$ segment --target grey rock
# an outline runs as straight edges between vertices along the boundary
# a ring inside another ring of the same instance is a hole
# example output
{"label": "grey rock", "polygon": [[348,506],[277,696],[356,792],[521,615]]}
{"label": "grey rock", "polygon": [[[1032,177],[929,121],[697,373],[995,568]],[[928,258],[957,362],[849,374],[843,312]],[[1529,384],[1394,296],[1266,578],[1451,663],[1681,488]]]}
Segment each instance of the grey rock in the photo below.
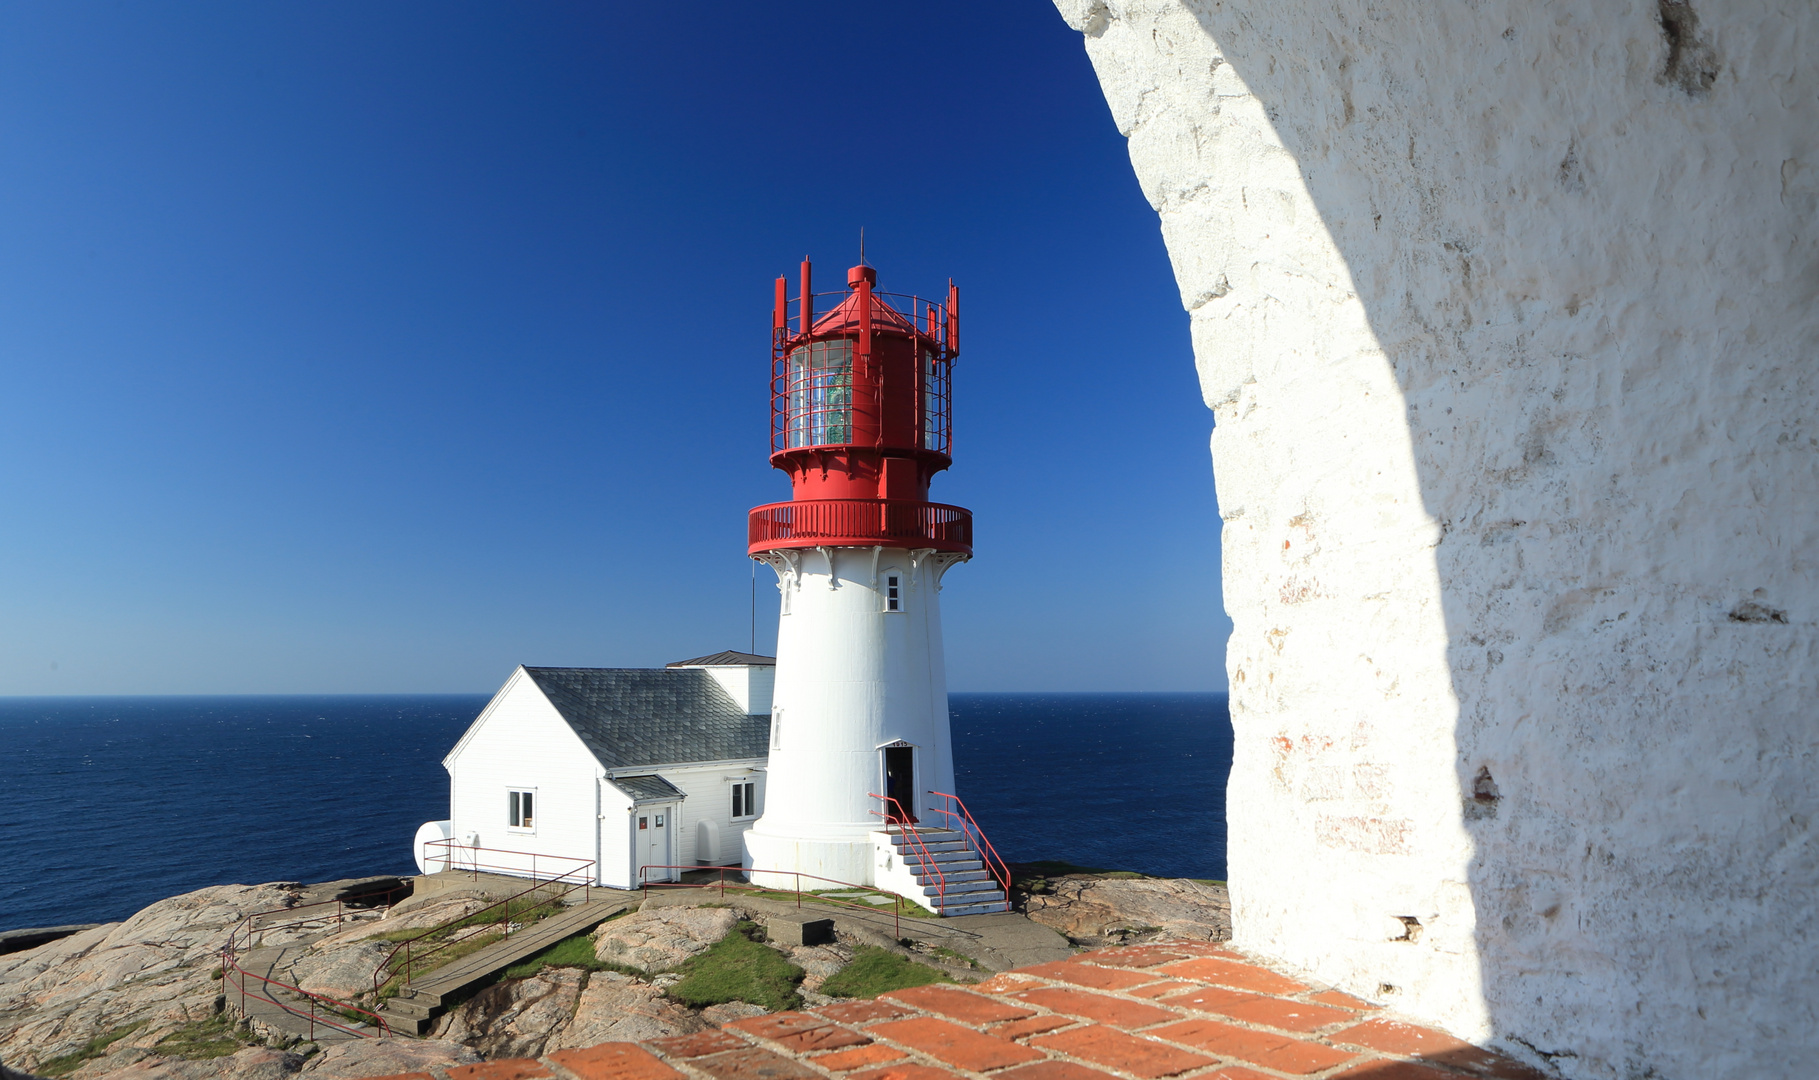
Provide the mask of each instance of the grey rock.
{"label": "grey rock", "polygon": [[1071,875],[1049,880],[1048,891],[1027,896],[1026,913],[1029,919],[1052,928],[1078,942],[1093,943],[1144,939],[1165,934],[1172,937],[1212,941],[1230,940],[1231,932],[1229,896],[1224,885],[1209,885],[1185,879],[1111,878],[1086,875]]}
{"label": "grey rock", "polygon": [[692,1033],[706,1029],[709,1025],[699,1014],[665,997],[659,988],[618,973],[596,972],[590,978],[580,996],[572,1021],[549,1042],[549,1050],[591,1046],[610,1041],[637,1041]]}
{"label": "grey rock", "polygon": [[547,968],[533,977],[511,980],[488,987],[455,1010],[437,1030],[439,1039],[468,1046],[485,1059],[512,1057],[534,1057],[543,1054],[552,1034],[568,1025],[580,995],[584,972],[570,968]]}
{"label": "grey rock", "polygon": [[596,956],[601,960],[654,972],[669,969],[705,951],[732,931],[741,914],[729,908],[658,907],[642,910],[624,918],[603,924],[594,933]]}
{"label": "grey rock", "polygon": [[315,1080],[348,1080],[413,1072],[422,1072],[454,1065],[473,1064],[482,1059],[473,1049],[450,1041],[433,1039],[383,1038],[336,1043],[304,1063],[302,1074]]}

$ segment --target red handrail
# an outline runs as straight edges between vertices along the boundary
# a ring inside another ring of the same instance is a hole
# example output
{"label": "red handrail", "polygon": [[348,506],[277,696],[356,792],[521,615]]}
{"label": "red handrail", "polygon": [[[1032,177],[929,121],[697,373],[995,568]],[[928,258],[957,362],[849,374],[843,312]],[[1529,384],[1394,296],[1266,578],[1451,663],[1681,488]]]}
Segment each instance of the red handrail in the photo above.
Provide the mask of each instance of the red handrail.
{"label": "red handrail", "polygon": [[887,834],[892,823],[898,825],[901,830],[905,830],[916,848],[920,850],[925,865],[933,869],[938,880],[939,907],[945,905],[947,887],[944,873],[926,846],[915,826],[913,818],[897,799],[867,792],[867,797],[881,800],[896,808],[895,818],[888,814],[881,814],[877,811],[868,811],[874,816],[884,816]]}
{"label": "red handrail", "polygon": [[[848,888],[879,892],[885,891],[872,886],[862,885],[795,871],[717,867],[719,878],[717,883],[722,897],[729,887],[726,877],[727,869],[735,869],[742,875],[757,873],[790,874],[796,878],[796,902],[799,909],[802,905],[801,879],[805,877]],[[650,864],[640,868],[641,890],[647,894],[649,888],[694,888],[713,887],[705,884],[676,881],[649,882],[645,872],[652,869],[673,869],[689,871],[704,871],[707,867]],[[878,911],[877,907],[812,893],[818,902],[852,907],[858,910],[873,913]],[[780,891],[741,880],[729,886],[736,892],[741,891],[753,892]],[[896,937],[901,938],[901,925],[903,897],[893,893]]]}
{"label": "red handrail", "polygon": [[[246,1016],[246,998],[264,1001],[301,1018],[305,1015],[288,1003],[247,990],[246,977],[258,980],[268,989],[278,987],[310,998],[310,1035],[314,1039],[314,1025],[320,1023],[362,1038],[368,1037],[365,1033],[320,1017],[316,1014],[316,1002],[323,1002],[333,1007],[371,1017],[381,1037],[391,1033],[389,1025],[378,1013],[328,996],[314,993],[245,969],[238,962],[240,932],[245,931],[247,951],[253,949],[253,935],[269,930],[286,929],[324,920],[327,918],[307,917],[267,926],[257,926],[257,920],[267,915],[296,912],[336,904],[336,926],[343,924],[346,904],[376,897],[388,898],[407,887],[400,885],[391,889],[293,907],[262,910],[247,915],[230,930],[229,938],[220,951],[223,979],[239,991],[241,1016]],[[230,979],[230,972],[239,977]]]}
{"label": "red handrail", "polygon": [[963,836],[970,838],[976,834],[980,856],[987,868],[1000,883],[1004,891],[1006,910],[1010,910],[1011,877],[1007,866],[958,796],[931,790],[929,794],[949,800],[959,807],[960,812],[957,816],[951,809],[934,806],[934,810],[962,823],[960,830]]}
{"label": "red handrail", "polygon": [[751,510],[748,516],[748,547],[751,552],[785,548],[850,545],[869,546],[881,543],[971,554],[973,541],[972,516],[968,509],[951,505],[903,500],[863,499],[816,499],[762,505]]}
{"label": "red handrail", "polygon": [[[528,911],[561,901],[578,889],[591,889],[594,861],[545,854],[541,857],[577,864],[572,868],[545,880],[537,878],[535,861],[540,853],[469,846],[452,839],[427,842],[424,848],[445,847],[443,861],[454,867],[454,849],[473,853],[473,857],[463,869],[470,869],[476,879],[482,864],[491,869],[504,869],[522,875],[522,867],[491,863],[481,864],[477,854],[482,851],[498,854],[531,856],[532,868],[530,887],[476,911],[447,921],[396,943],[373,973],[373,992],[376,1001],[383,986],[397,974],[391,966],[401,948],[405,953],[404,986],[411,985],[415,957],[411,948],[413,943],[472,919],[496,908],[503,908],[499,922],[509,927],[512,903],[551,884],[560,883],[577,876],[582,879],[559,892],[523,910]],[[485,928],[476,923],[473,934],[455,936],[438,943],[423,955],[428,956],[485,932]]]}

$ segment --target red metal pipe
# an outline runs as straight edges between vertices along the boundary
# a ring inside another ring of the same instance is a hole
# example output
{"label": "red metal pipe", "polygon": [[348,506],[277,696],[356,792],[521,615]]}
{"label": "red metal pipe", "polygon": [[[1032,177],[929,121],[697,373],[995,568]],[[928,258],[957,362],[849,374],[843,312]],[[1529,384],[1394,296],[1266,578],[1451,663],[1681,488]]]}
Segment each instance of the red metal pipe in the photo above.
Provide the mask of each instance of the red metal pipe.
{"label": "red metal pipe", "polygon": [[787,321],[787,277],[781,276],[775,281],[775,295],[773,319],[773,331],[786,329]]}
{"label": "red metal pipe", "polygon": [[805,335],[812,330],[814,315],[814,305],[812,287],[811,263],[806,258],[801,264],[800,322],[799,333]]}
{"label": "red metal pipe", "polygon": [[950,358],[958,354],[958,290],[950,278],[950,283],[947,310],[948,339],[947,350]]}

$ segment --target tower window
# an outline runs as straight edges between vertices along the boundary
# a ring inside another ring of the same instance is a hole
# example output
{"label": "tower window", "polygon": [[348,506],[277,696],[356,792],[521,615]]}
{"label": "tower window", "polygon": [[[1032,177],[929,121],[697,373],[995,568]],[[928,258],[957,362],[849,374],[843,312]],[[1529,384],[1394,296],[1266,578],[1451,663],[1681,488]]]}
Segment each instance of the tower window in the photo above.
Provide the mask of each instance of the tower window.
{"label": "tower window", "polygon": [[896,574],[891,574],[886,577],[885,611],[897,612],[902,610],[900,584],[900,576]]}
{"label": "tower window", "polygon": [[772,711],[770,738],[770,749],[775,750],[781,750],[781,733],[783,714],[782,708],[776,708]]}
{"label": "tower window", "polygon": [[534,791],[514,790],[508,793],[508,824],[510,828],[529,830],[534,827]]}
{"label": "tower window", "polygon": [[740,782],[732,784],[732,818],[736,820],[753,818],[757,816],[754,782]]}

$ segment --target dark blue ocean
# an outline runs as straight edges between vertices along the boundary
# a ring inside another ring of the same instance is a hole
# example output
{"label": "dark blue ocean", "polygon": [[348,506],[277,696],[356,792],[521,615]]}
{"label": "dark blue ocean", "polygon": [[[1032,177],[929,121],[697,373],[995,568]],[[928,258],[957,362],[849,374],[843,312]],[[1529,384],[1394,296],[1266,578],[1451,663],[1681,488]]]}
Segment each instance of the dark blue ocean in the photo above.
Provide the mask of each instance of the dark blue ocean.
{"label": "dark blue ocean", "polygon": [[[448,779],[439,762],[488,698],[478,695],[0,699],[0,929],[116,920],[165,897],[213,884],[325,880],[373,874],[414,873],[409,844],[420,823],[447,817]],[[1224,795],[1233,737],[1223,694],[953,694],[950,701],[960,794],[1006,860],[1058,860],[1167,876],[1225,878]]]}

